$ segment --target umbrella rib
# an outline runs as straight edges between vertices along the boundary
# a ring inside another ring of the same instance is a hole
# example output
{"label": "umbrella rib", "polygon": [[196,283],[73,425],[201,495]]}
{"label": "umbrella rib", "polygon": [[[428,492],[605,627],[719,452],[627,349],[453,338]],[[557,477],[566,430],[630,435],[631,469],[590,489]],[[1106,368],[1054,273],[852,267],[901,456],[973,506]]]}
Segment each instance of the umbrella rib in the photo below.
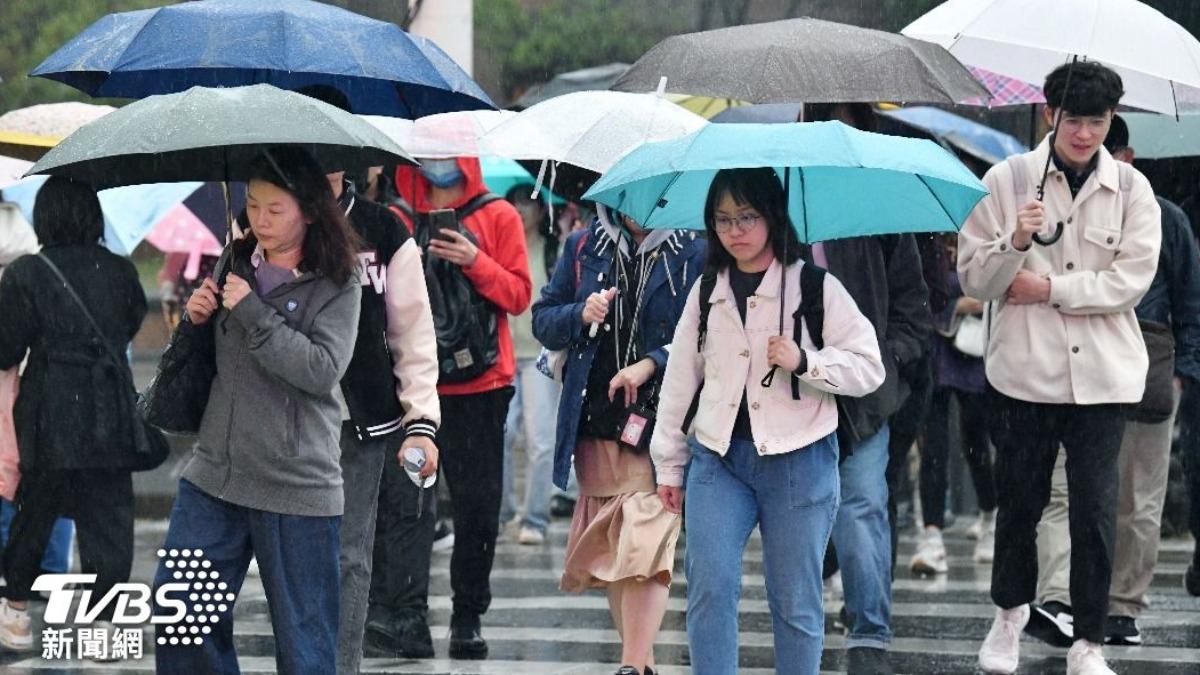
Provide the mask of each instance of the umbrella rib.
{"label": "umbrella rib", "polygon": [[646,222],[641,224],[648,227],[649,220],[662,202],[665,195],[683,173],[682,171],[676,171],[660,193],[650,210],[645,217]]}
{"label": "umbrella rib", "polygon": [[[925,187],[934,198],[943,211],[951,225],[955,226],[955,220],[943,202],[924,177],[920,174],[914,174],[917,178]],[[954,228],[957,232],[957,227]]]}

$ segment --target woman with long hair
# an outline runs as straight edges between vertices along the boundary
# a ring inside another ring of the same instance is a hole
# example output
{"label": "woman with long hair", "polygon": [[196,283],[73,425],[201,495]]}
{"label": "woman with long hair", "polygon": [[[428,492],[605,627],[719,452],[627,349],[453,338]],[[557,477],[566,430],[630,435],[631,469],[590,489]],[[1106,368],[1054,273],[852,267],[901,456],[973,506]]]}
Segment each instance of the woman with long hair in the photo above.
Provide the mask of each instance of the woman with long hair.
{"label": "woman with long hair", "polygon": [[193,454],[183,470],[156,579],[156,588],[185,579],[177,567],[179,556],[200,558],[209,580],[200,590],[215,597],[207,632],[182,633],[159,626],[156,659],[158,673],[238,673],[233,634],[233,603],[253,555],[257,560],[271,616],[280,673],[334,672],[339,604],[339,525],[344,501],[339,456],[341,406],[334,393],[351,358],[360,307],[360,281],[356,273],[356,239],[335,199],[324,172],[306,151],[288,148],[269,149],[253,165],[247,188],[247,215],[251,232],[231,245],[217,266],[217,279],[206,279],[189,300],[182,330],[214,330],[217,370]]}
{"label": "woman with long hair", "polygon": [[[833,395],[861,396],[875,390],[885,378],[876,333],[840,283],[830,275],[820,276],[822,329],[817,336],[808,334],[808,318],[798,336],[793,318],[802,306],[803,263],[779,176],[770,168],[721,170],[713,179],[705,206],[705,225],[711,247],[704,280],[691,291],[671,345],[651,448],[660,498],[670,512],[681,513],[686,495],[688,605],[687,624],[691,660],[697,673],[731,675],[738,671],[738,611],[744,546],[756,525],[761,530],[767,594],[773,622],[776,673],[815,675],[819,669],[823,641],[822,563],[839,501],[837,408]],[[684,428],[689,405],[696,409],[690,442]]]}

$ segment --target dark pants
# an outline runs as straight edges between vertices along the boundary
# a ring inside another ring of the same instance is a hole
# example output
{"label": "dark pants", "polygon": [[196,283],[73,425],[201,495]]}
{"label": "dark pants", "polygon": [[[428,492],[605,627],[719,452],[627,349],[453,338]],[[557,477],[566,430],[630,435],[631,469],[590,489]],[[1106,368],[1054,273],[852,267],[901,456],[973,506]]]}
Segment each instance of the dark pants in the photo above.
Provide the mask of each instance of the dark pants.
{"label": "dark pants", "polygon": [[927,353],[917,362],[913,363],[906,379],[911,389],[910,393],[901,407],[889,420],[890,431],[886,475],[888,487],[888,513],[891,542],[891,568],[895,568],[898,546],[897,504],[901,496],[912,494],[912,487],[907,474],[907,460],[911,447],[920,435],[929,409],[933,384],[932,357]]}
{"label": "dark pants", "polygon": [[1118,491],[1118,457],[1125,424],[1123,405],[1054,405],[1018,401],[992,390],[988,394],[989,429],[996,448],[995,477],[998,508],[996,519],[995,552],[991,586],[993,602],[1004,610],[1035,600],[1038,571],[1036,536],[1038,523],[1049,500],[1051,477],[1060,445],[1065,449],[1068,490],[1071,567],[1070,591],[1075,638],[1103,644],[1114,553],[1116,504]]}
{"label": "dark pants", "polygon": [[[1190,503],[1190,515],[1189,519],[1190,529],[1195,539],[1200,542],[1200,383],[1184,379],[1184,386],[1177,417],[1180,422],[1181,433],[1179,443],[1181,459],[1184,465]],[[1200,566],[1200,545],[1196,545],[1194,552],[1194,563]]]}
{"label": "dark pants", "polygon": [[[289,675],[334,674],[339,608],[339,586],[338,565],[340,516],[323,517],[286,515],[238,506],[209,495],[185,480],[180,481],[163,550],[199,549],[231,593],[239,595],[251,556],[257,559],[268,606],[275,642],[277,672]],[[162,675],[239,674],[233,626],[234,603],[228,603],[223,611],[212,612],[219,618],[201,646],[155,645],[156,672]],[[177,581],[162,560],[155,576],[155,589],[165,583]],[[156,629],[156,637],[168,637],[162,625]]]}
{"label": "dark pants", "polygon": [[920,494],[924,524],[944,529],[944,521],[948,464],[951,441],[950,434],[950,411],[952,399],[957,396],[959,404],[959,422],[963,443],[962,450],[968,466],[981,511],[992,511],[997,507],[987,424],[986,400],[982,393],[973,393],[938,387],[933,393],[931,406],[926,421],[925,441],[921,447]]}
{"label": "dark pants", "polygon": [[376,439],[363,442],[358,440],[349,424],[345,422],[341,435],[340,446],[345,505],[340,530],[340,589],[341,599],[337,654],[337,673],[344,675],[357,675],[361,664],[364,632],[373,567],[373,553],[381,478],[386,463],[398,466],[397,452],[398,440]]}
{"label": "dark pants", "polygon": [[[12,522],[8,544],[4,551],[4,575],[7,582],[6,597],[15,601],[27,601],[31,596],[31,584],[41,572],[41,562],[56,521],[63,514],[76,520],[81,568],[84,573],[97,575],[96,583],[90,588],[94,598],[104,597],[115,584],[127,582],[131,571],[133,551],[133,490],[130,472],[88,469],[37,471],[22,475],[16,497],[17,513]],[[100,616],[103,620],[112,617],[113,605],[109,605]]]}
{"label": "dark pants", "polygon": [[[447,482],[451,496],[455,542],[451,560],[451,580],[454,613],[462,615],[482,615],[491,603],[490,578],[498,532],[502,487],[504,425],[513,391],[512,386],[478,394],[441,397],[442,422],[436,441],[440,453],[441,475]],[[436,515],[431,507],[435,490],[425,490],[425,504],[417,518],[417,488],[394,462],[385,464],[375,551],[375,569],[371,589],[371,604],[386,607],[394,612],[404,610],[427,611],[430,559]]]}

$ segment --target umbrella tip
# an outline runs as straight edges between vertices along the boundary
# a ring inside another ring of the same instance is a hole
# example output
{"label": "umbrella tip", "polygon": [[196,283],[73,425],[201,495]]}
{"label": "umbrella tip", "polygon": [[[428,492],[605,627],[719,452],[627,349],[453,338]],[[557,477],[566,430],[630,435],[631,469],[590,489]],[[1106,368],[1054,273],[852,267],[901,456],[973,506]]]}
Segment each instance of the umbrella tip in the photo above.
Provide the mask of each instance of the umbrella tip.
{"label": "umbrella tip", "polygon": [[662,96],[666,94],[667,76],[661,76],[656,91],[656,95]]}

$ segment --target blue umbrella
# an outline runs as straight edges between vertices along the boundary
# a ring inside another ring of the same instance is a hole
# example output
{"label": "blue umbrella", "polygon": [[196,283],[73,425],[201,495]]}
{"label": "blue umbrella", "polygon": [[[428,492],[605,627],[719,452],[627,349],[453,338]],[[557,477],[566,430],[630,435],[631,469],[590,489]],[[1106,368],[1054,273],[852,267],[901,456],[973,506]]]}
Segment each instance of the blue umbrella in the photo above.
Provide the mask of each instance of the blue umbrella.
{"label": "blue umbrella", "polygon": [[[105,221],[105,246],[118,255],[130,255],[136,247],[151,231],[168,212],[204,185],[197,182],[183,182],[125,186],[100,191],[98,195]],[[33,207],[37,193],[46,180],[45,176],[33,176],[3,188],[4,199],[17,204],[28,222],[33,223]]]}
{"label": "blue umbrella", "polygon": [[789,196],[789,213],[801,241],[810,242],[891,233],[956,232],[979,200],[988,193],[984,185],[950,153],[931,141],[860,132],[839,122],[777,124],[710,124],[685,137],[644,145],[621,158],[583,197],[616,208],[647,228],[704,229],[704,205],[711,181],[720,168],[773,167],[782,179]]}
{"label": "blue umbrella", "polygon": [[996,164],[1009,156],[1028,152],[1028,147],[1015,137],[991,128],[985,125],[940,109],[929,107],[912,107],[880,112],[881,114],[922,130],[944,140],[967,153],[991,164]]}
{"label": "blue umbrella", "polygon": [[112,14],[98,20],[40,64],[30,75],[57,80],[97,97],[143,98],[151,95],[182,92],[194,86],[227,87],[264,83],[293,91],[309,85],[329,85],[347,95],[352,112],[412,118],[455,110],[496,108],[488,96],[446,53],[430,40],[407,33],[397,26],[311,0],[200,0],[151,9]]}

